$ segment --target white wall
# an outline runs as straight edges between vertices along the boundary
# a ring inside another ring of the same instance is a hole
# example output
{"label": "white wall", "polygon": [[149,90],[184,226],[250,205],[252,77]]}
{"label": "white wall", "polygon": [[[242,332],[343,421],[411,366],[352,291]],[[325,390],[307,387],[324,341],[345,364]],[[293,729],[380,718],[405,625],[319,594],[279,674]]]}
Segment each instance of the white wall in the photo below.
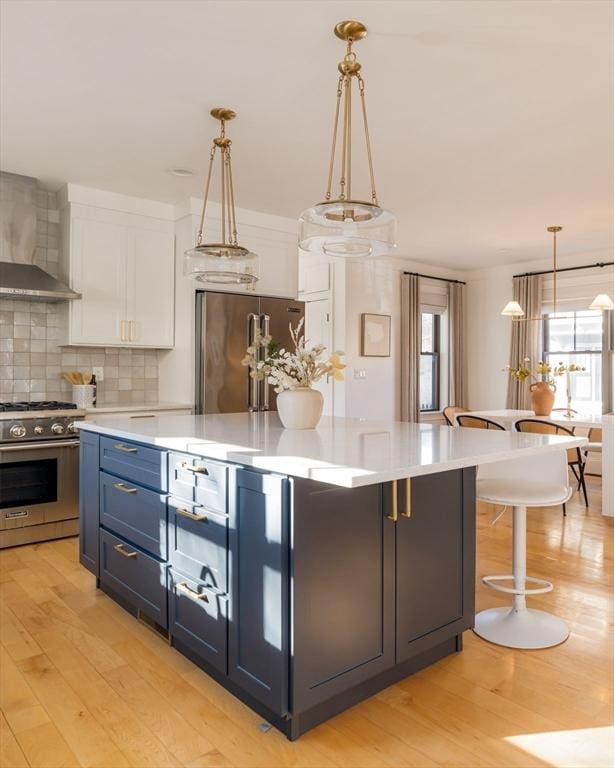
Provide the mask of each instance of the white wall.
{"label": "white wall", "polygon": [[[337,342],[346,352],[345,412],[346,416],[386,420],[400,418],[400,311],[401,275],[405,270],[454,279],[462,279],[462,273],[448,269],[432,267],[399,257],[369,261],[348,261],[345,265],[345,339]],[[391,314],[391,356],[382,358],[360,356],[360,326],[362,313]],[[355,371],[366,371],[366,379],[355,378]]]}
{"label": "white wall", "polygon": [[[512,297],[512,280],[514,274],[552,269],[552,259],[548,257],[543,259],[463,273],[467,282],[466,299],[466,327],[468,378],[468,397],[465,406],[472,409],[499,409],[505,407],[507,387],[507,374],[501,370],[508,364],[511,333],[511,320],[500,315],[501,310]],[[613,257],[612,252],[601,252],[559,257],[558,268],[611,261]]]}
{"label": "white wall", "polygon": [[[259,256],[259,280],[253,288],[237,286],[210,286],[185,277],[183,273],[183,255],[185,250],[193,246],[203,201],[191,198],[183,204],[176,207],[176,218],[175,349],[159,353],[159,396],[161,401],[184,403],[195,403],[195,290],[216,289],[239,293],[252,292],[266,295],[296,297],[298,292],[298,261],[295,220],[237,208],[237,218],[240,242]],[[206,232],[216,233],[219,227],[219,205],[209,202],[207,209]]]}

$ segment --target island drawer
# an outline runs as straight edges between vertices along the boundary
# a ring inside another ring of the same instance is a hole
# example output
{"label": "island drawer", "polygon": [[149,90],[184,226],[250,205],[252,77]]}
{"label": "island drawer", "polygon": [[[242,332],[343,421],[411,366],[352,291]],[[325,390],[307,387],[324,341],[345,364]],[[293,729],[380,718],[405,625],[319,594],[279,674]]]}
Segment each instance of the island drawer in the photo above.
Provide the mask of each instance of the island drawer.
{"label": "island drawer", "polygon": [[226,465],[186,454],[169,453],[169,490],[171,494],[180,498],[195,502],[212,510],[226,513],[227,473]]}
{"label": "island drawer", "polygon": [[169,571],[169,630],[172,638],[186,645],[200,657],[211,664],[223,673],[227,675],[227,596],[217,590],[210,589],[201,581],[188,577],[171,567]]}
{"label": "island drawer", "polygon": [[167,560],[167,512],[165,495],[145,488],[136,483],[127,482],[115,476],[100,472],[100,521],[102,525],[159,558]]}
{"label": "island drawer", "polygon": [[102,437],[100,441],[100,465],[102,469],[110,473],[161,491],[167,491],[167,452],[159,450],[121,439]]}
{"label": "island drawer", "polygon": [[133,546],[123,539],[101,529],[100,534],[100,583],[108,587],[135,608],[140,610],[164,628],[167,624],[166,565]]}
{"label": "island drawer", "polygon": [[169,532],[169,562],[184,573],[203,582],[206,586],[215,588],[223,592],[227,591],[228,516],[199,505],[183,501],[171,496],[168,500]]}

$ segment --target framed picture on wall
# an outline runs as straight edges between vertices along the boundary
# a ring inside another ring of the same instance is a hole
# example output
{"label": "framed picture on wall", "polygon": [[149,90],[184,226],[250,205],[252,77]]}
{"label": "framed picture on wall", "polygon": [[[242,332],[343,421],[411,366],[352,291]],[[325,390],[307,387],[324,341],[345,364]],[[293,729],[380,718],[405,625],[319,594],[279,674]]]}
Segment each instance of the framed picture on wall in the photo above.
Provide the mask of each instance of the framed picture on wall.
{"label": "framed picture on wall", "polygon": [[390,357],[391,316],[375,314],[363,313],[361,316],[361,356]]}

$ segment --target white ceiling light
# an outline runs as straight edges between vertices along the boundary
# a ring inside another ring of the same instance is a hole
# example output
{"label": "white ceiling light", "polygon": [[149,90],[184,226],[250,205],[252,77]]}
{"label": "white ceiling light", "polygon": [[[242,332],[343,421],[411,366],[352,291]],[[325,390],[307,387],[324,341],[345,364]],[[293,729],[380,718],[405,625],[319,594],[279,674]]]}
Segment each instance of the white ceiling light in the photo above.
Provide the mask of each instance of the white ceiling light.
{"label": "white ceiling light", "polygon": [[[225,124],[236,116],[235,112],[226,108],[216,108],[211,110],[211,116],[220,121],[220,135],[214,138],[209,155],[209,164],[203,196],[203,205],[195,247],[185,251],[184,266],[184,274],[202,282],[220,284],[252,284],[258,280],[256,273],[257,259],[256,255],[238,244],[234,189],[231,162],[231,140],[225,135]],[[218,149],[220,154],[221,196],[221,236],[218,242],[203,242],[205,217],[215,158]]]}
{"label": "white ceiling light", "polygon": [[168,173],[178,177],[189,177],[195,175],[195,173],[193,170],[186,168],[173,168],[168,170]]}
{"label": "white ceiling light", "polygon": [[[373,163],[367,116],[365,96],[365,83],[361,73],[361,65],[352,49],[353,43],[364,38],[368,32],[365,25],[358,21],[348,20],[337,23],[334,30],[335,35],[346,42],[346,54],[338,66],[339,73],[328,179],[325,200],[303,211],[299,219],[299,247],[304,250],[321,253],[334,257],[351,258],[385,256],[395,248],[396,218],[391,212],[380,207],[375,186]],[[360,102],[370,179],[370,199],[355,199],[352,188],[352,96],[354,83],[356,83]],[[339,191],[335,199],[332,195],[332,185],[335,168],[336,150],[340,143],[340,168]],[[339,120],[341,112],[343,123],[339,142],[338,137]]]}

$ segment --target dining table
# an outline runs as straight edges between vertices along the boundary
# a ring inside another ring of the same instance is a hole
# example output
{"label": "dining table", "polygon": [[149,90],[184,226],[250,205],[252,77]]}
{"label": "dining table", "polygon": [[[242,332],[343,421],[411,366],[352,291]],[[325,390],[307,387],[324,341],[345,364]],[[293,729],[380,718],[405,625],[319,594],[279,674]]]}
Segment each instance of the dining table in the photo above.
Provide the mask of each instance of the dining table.
{"label": "dining table", "polygon": [[499,409],[499,410],[472,410],[471,415],[489,419],[498,423],[506,429],[512,430],[518,420],[530,418],[550,422],[573,429],[580,428],[584,429],[597,428],[602,430],[602,512],[604,516],[614,517],[614,414],[592,414],[572,413],[568,416],[566,411],[554,411],[548,416],[536,416],[532,410]]}

